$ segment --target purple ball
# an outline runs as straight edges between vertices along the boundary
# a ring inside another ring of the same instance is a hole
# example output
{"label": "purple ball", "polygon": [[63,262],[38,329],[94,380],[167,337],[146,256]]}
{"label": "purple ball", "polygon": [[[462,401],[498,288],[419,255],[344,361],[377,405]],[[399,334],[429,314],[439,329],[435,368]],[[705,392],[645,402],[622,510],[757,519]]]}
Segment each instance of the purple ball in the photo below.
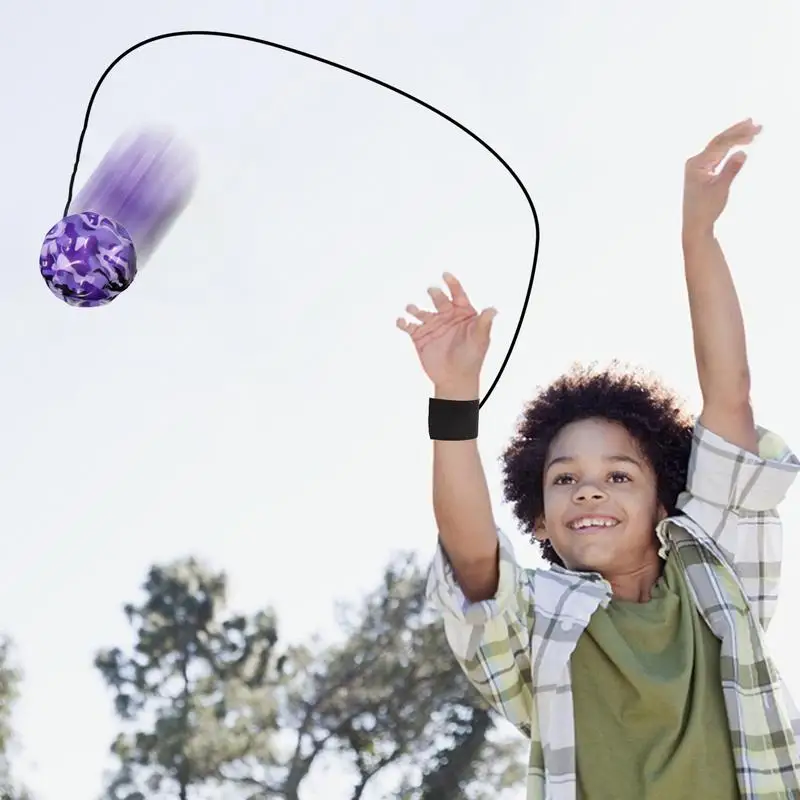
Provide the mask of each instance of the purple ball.
{"label": "purple ball", "polygon": [[92,212],[82,212],[65,217],[48,231],[40,255],[40,271],[49,289],[60,299],[72,307],[96,307],[106,305],[131,285],[137,273],[137,259],[132,239],[127,230],[111,218]]}

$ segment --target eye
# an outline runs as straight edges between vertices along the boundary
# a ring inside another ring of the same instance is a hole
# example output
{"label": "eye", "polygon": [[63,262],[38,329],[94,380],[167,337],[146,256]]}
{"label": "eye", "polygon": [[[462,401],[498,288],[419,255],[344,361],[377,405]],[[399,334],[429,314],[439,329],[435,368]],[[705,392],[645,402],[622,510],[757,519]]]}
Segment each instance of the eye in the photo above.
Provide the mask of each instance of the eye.
{"label": "eye", "polygon": [[567,485],[569,481],[574,481],[574,476],[567,474],[559,474],[554,478],[553,483],[555,485]]}
{"label": "eye", "polygon": [[610,477],[613,483],[617,483],[628,482],[632,479],[627,473],[618,471],[611,473]]}

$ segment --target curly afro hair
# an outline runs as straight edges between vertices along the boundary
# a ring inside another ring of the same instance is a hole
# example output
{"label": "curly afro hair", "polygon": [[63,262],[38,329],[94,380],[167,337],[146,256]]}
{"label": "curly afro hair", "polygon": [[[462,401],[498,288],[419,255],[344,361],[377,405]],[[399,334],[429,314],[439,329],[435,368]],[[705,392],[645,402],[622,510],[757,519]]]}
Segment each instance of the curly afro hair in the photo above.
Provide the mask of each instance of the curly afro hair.
{"label": "curly afro hair", "polygon": [[505,501],[512,504],[514,514],[526,534],[539,545],[543,558],[552,564],[564,565],[549,541],[540,542],[533,537],[535,524],[544,514],[543,490],[544,466],[551,443],[561,429],[572,422],[593,418],[603,419],[623,425],[638,443],[656,474],[658,499],[669,515],[675,515],[678,496],[685,488],[694,425],[689,415],[685,413],[678,398],[651,375],[638,369],[621,369],[616,361],[604,370],[577,365],[536,396],[524,409],[515,435],[501,458]]}

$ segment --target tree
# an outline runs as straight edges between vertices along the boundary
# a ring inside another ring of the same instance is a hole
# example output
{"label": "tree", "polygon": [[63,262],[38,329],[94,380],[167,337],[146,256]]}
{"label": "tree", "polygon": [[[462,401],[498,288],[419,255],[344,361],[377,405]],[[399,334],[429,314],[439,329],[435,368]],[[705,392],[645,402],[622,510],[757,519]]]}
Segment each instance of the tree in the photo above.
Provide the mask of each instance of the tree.
{"label": "tree", "polygon": [[279,647],[275,617],[269,610],[249,616],[228,614],[225,607],[226,576],[206,570],[193,559],[150,569],[142,605],[125,607],[136,636],[132,655],[115,649],[99,655],[96,663],[115,693],[116,710],[124,723],[137,723],[138,730],[121,735],[112,747],[121,767],[107,794],[115,800],[227,798],[242,800],[299,800],[303,783],[323,758],[351,766],[356,778],[349,800],[363,800],[379,774],[394,773],[391,797],[412,800],[482,799],[481,788],[494,793],[522,778],[517,765],[525,762],[519,743],[497,741],[493,715],[468,682],[448,650],[441,623],[425,604],[425,576],[410,557],[398,557],[388,564],[380,586],[358,605],[340,608],[341,642]]}
{"label": "tree", "polygon": [[123,723],[135,723],[147,717],[148,726],[120,734],[112,746],[121,768],[108,787],[108,797],[123,800],[143,800],[161,795],[188,800],[190,787],[203,787],[217,776],[221,763],[237,760],[243,747],[246,754],[269,757],[268,733],[275,710],[262,708],[263,736],[242,737],[239,725],[228,720],[229,691],[236,679],[242,687],[257,686],[264,690],[271,684],[267,671],[277,636],[274,620],[267,611],[248,617],[226,614],[226,577],[208,570],[192,558],[163,567],[153,566],[143,587],[145,596],[141,605],[127,604],[124,611],[136,634],[133,652],[126,655],[119,647],[99,653],[94,663],[113,691],[116,711]]}
{"label": "tree", "polygon": [[12,722],[13,710],[19,695],[20,682],[22,677],[20,669],[12,659],[13,649],[11,641],[8,637],[0,636],[0,800],[30,800],[31,796],[26,788],[19,785],[14,779],[11,767],[11,753],[15,740]]}
{"label": "tree", "polygon": [[494,742],[489,735],[495,730],[494,716],[467,680],[449,650],[440,619],[430,609],[425,598],[426,575],[411,556],[398,556],[386,567],[381,585],[356,608],[342,608],[339,621],[346,637],[343,645],[329,648],[315,670],[311,694],[305,706],[319,731],[335,738],[337,749],[351,758],[360,777],[349,800],[360,800],[371,779],[387,767],[396,766],[402,775],[400,792],[406,799],[437,800],[468,797],[478,791],[480,783],[495,792],[520,778],[514,762],[524,763],[517,741],[510,744]]}

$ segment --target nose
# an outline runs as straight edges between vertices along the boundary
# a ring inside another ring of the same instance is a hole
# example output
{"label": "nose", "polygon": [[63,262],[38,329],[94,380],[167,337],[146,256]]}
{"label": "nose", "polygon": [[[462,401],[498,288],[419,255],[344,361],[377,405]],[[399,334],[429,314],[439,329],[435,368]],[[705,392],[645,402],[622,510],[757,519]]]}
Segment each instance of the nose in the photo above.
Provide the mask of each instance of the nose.
{"label": "nose", "polygon": [[580,503],[590,501],[601,501],[606,499],[607,495],[604,491],[594,484],[589,483],[579,486],[576,490],[573,497],[573,502]]}

